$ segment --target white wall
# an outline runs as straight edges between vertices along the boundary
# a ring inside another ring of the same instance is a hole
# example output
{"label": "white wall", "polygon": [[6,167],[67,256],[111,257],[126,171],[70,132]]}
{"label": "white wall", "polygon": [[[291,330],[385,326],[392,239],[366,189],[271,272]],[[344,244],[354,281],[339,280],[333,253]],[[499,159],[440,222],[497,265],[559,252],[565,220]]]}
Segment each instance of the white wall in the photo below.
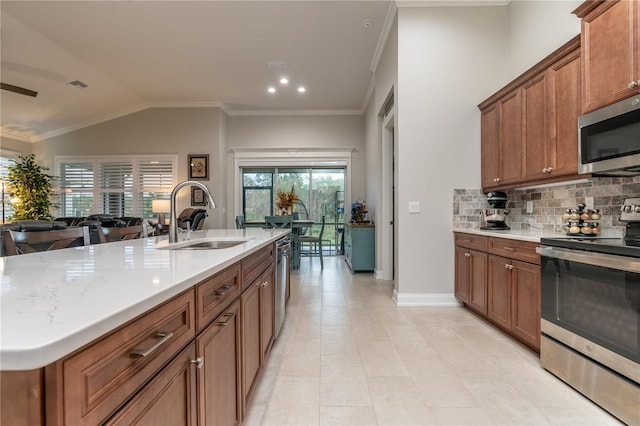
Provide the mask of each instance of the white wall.
{"label": "white wall", "polygon": [[[480,188],[480,115],[476,105],[566,42],[579,32],[579,22],[570,12],[581,2],[513,1],[506,7],[401,8],[398,12],[398,80],[397,87],[398,201],[399,213],[396,218],[399,262],[395,277],[399,304],[433,304],[453,302],[454,280],[454,265],[451,205],[453,188]],[[420,201],[422,208],[421,214],[407,214],[408,201]]]}
{"label": "white wall", "polygon": [[[303,115],[293,116],[228,116],[227,131],[227,147],[230,151],[236,148],[253,148],[257,149],[286,148],[324,148],[351,147],[356,150],[352,153],[351,188],[351,199],[365,197],[365,152],[364,119],[362,115],[344,115],[340,116],[324,115],[319,116]],[[235,205],[235,197],[240,195],[232,191],[229,202],[232,209]],[[234,216],[240,213],[234,211],[228,215],[228,222],[230,227]],[[227,175],[231,186],[234,171],[230,171]],[[229,153],[228,158],[229,164],[233,164],[233,154]],[[350,198],[347,193],[347,203]]]}
{"label": "white wall", "polygon": [[[502,77],[498,64],[504,64],[506,57],[507,16],[505,8],[495,7],[457,8],[400,8],[398,14],[398,206],[397,229],[399,241],[398,252],[399,261],[396,276],[399,303],[455,303],[453,296],[453,274],[454,268],[452,224],[452,196],[454,187],[478,187],[480,183],[480,116],[476,105],[488,94],[486,88],[494,86]],[[408,201],[420,201],[421,214],[407,214]]]}
{"label": "white wall", "polygon": [[28,155],[32,153],[32,145],[30,142],[26,142],[3,136],[0,139],[0,151],[4,150],[9,151],[23,155]]}
{"label": "white wall", "polygon": [[508,80],[498,87],[492,93],[510,81],[530,68],[576,35],[580,33],[580,20],[572,13],[584,0],[542,1],[532,1],[516,0],[511,1],[507,9],[509,22],[508,47]]}
{"label": "white wall", "polygon": [[[227,184],[225,175],[221,174],[219,167],[219,132],[221,111],[217,108],[152,108],[42,141],[34,144],[33,150],[40,164],[50,168],[54,168],[55,156],[82,155],[165,154],[175,154],[179,155],[178,166],[178,181],[186,180],[188,176],[188,154],[210,154],[210,181],[201,181],[212,190],[217,206],[215,211],[209,209],[209,217],[205,224],[206,228],[221,228],[220,211],[225,208],[225,198],[218,196]],[[185,188],[180,194],[178,202],[178,211],[190,207],[190,193]]]}

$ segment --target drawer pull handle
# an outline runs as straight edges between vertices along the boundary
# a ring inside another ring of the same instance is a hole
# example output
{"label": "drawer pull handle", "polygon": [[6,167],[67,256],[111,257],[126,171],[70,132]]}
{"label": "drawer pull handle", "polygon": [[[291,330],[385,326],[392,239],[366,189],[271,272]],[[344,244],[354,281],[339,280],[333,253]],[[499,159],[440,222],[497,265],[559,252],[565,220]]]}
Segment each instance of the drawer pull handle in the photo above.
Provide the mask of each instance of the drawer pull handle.
{"label": "drawer pull handle", "polygon": [[506,250],[513,251],[515,251],[515,249],[511,247],[506,246],[502,247]]}
{"label": "drawer pull handle", "polygon": [[264,281],[261,285],[263,287],[265,287],[269,284],[268,281]]}
{"label": "drawer pull handle", "polygon": [[154,345],[147,349],[137,349],[133,350],[130,354],[130,358],[137,358],[146,357],[161,346],[166,342],[173,336],[173,332],[158,332],[155,337],[159,339]]}
{"label": "drawer pull handle", "polygon": [[195,364],[198,369],[201,369],[203,365],[204,361],[202,357],[199,357],[194,360],[190,360],[190,361],[191,364]]}
{"label": "drawer pull handle", "polygon": [[465,257],[469,258],[472,256],[470,255],[472,254],[468,253],[463,254],[465,255]]}
{"label": "drawer pull handle", "polygon": [[227,326],[231,320],[235,316],[235,312],[231,312],[233,313],[228,313],[223,316],[226,318],[224,321],[220,321],[215,324],[221,327]]}
{"label": "drawer pull handle", "polygon": [[217,296],[222,296],[227,293],[228,290],[232,288],[232,285],[226,285],[222,287],[223,288],[218,290],[213,293]]}

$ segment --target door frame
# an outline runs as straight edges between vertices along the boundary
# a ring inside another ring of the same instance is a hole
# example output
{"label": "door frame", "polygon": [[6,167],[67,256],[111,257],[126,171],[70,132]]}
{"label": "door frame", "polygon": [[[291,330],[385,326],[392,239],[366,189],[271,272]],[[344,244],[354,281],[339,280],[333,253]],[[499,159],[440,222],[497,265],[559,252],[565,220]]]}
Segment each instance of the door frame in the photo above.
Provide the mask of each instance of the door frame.
{"label": "door frame", "polygon": [[377,275],[379,279],[388,280],[394,280],[394,268],[396,264],[395,235],[395,223],[394,219],[395,201],[394,189],[395,179],[394,175],[395,147],[395,107],[393,107],[385,117],[383,117],[381,128],[382,137],[381,156],[381,220],[379,223],[381,230],[381,243],[380,247],[381,255],[381,267]]}

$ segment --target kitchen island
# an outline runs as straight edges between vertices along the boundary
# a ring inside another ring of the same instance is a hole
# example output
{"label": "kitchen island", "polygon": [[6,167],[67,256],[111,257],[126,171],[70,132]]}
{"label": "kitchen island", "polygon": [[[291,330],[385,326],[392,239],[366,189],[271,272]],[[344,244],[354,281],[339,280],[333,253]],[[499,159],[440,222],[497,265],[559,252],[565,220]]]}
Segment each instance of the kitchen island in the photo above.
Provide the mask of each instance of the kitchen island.
{"label": "kitchen island", "polygon": [[[165,237],[134,240],[2,258],[0,356],[2,375],[2,423],[16,419],[11,413],[21,416],[24,424],[65,424],[126,423],[144,414],[183,424],[211,424],[239,421],[273,340],[273,244],[290,230],[247,229],[243,230],[214,230],[191,232],[191,240],[241,241],[230,248],[197,250],[171,249]],[[226,418],[201,402],[209,400],[219,389],[237,389],[231,412]],[[185,395],[183,411],[177,404],[163,409],[171,415],[164,418],[161,395]],[[226,377],[213,370],[217,362],[226,365]],[[218,334],[224,338],[221,345],[211,346]],[[209,379],[215,376],[224,383],[224,387]],[[150,398],[147,389],[159,397]]]}

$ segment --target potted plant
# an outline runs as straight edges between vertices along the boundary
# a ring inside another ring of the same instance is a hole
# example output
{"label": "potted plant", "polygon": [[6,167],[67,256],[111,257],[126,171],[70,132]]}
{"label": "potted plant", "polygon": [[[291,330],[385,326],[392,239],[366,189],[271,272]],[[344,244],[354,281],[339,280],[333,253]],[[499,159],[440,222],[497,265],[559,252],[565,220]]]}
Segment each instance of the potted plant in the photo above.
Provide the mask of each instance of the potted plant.
{"label": "potted plant", "polygon": [[292,208],[293,204],[298,198],[292,187],[292,190],[287,192],[285,191],[277,191],[276,196],[278,199],[278,204],[279,210],[281,215],[292,215]]}
{"label": "potted plant", "polygon": [[35,155],[31,154],[26,156],[19,156],[19,160],[13,160],[13,165],[7,166],[8,173],[7,178],[11,191],[14,213],[10,219],[14,220],[52,220],[53,217],[50,212],[52,205],[50,198],[53,188],[52,181],[56,178],[46,173],[49,169],[38,165],[35,160]]}

